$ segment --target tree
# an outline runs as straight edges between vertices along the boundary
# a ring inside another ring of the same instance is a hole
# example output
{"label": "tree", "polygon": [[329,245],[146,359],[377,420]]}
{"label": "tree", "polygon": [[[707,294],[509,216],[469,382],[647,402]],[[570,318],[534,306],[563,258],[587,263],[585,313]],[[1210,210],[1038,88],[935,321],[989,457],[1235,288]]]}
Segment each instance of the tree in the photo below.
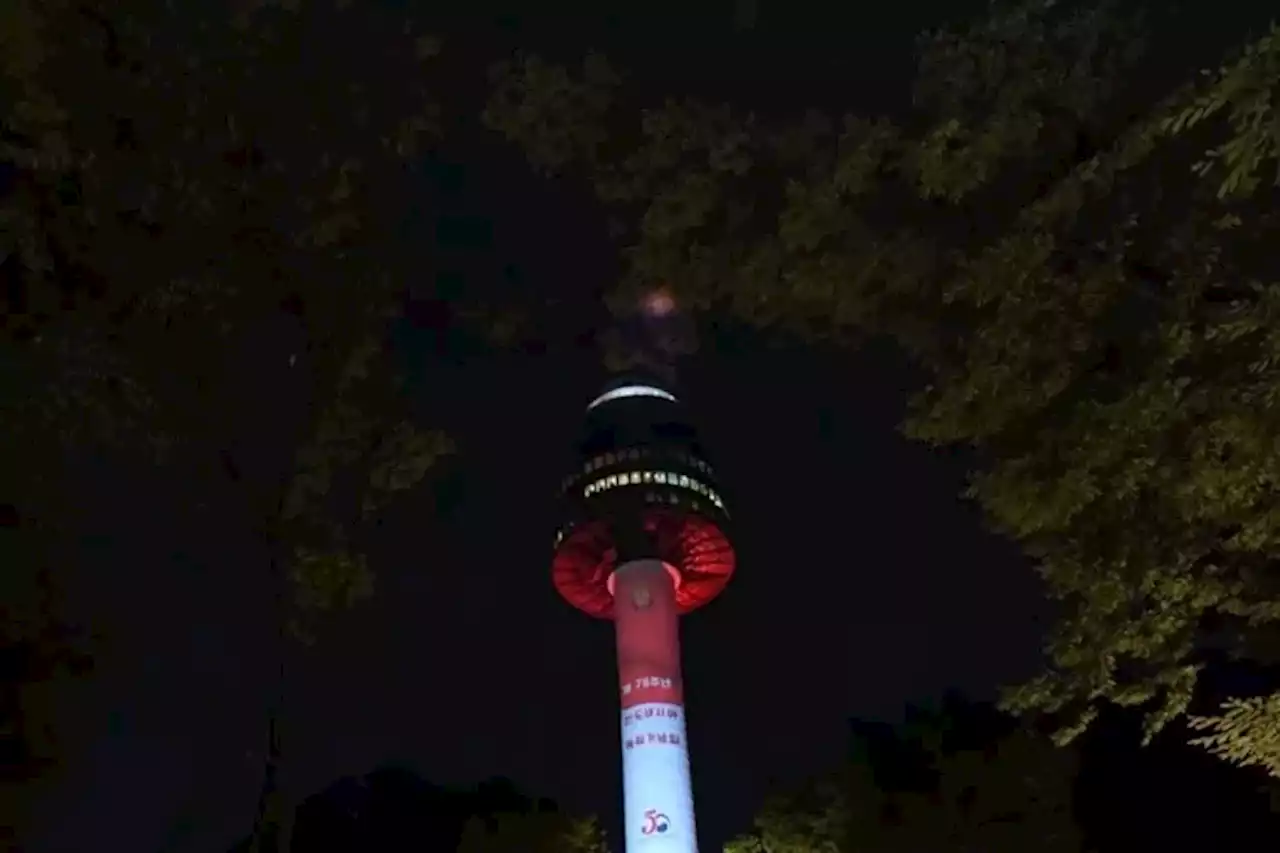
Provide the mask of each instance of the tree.
{"label": "tree", "polygon": [[838,772],[771,800],[756,819],[752,833],[727,845],[725,853],[893,853],[913,851],[1019,851],[1033,848],[1066,853],[1083,849],[1072,811],[1072,791],[1076,769],[1075,754],[987,709],[953,702],[939,710],[917,712],[909,723],[889,732],[871,728],[855,737],[854,759]]}
{"label": "tree", "polygon": [[538,810],[526,813],[508,812],[486,817],[472,817],[466,824],[458,849],[459,853],[516,853],[523,850],[532,853],[608,853],[608,848],[602,832],[593,818],[575,819],[555,812]]}
{"label": "tree", "polygon": [[17,842],[8,834],[21,832],[40,793],[58,770],[62,756],[72,744],[54,727],[55,692],[69,680],[81,677],[93,669],[93,639],[74,629],[62,612],[59,591],[53,577],[54,550],[47,532],[22,524],[22,519],[7,514],[12,507],[0,507],[0,554],[0,563],[6,567],[0,582],[0,721],[3,732],[3,757],[0,781],[7,793],[0,811],[0,840],[17,849]]}
{"label": "tree", "polygon": [[537,169],[583,174],[623,228],[628,273],[615,298],[622,306],[656,282],[668,283],[691,308],[733,314],[761,327],[849,343],[871,336],[890,335],[924,369],[928,383],[914,396],[904,430],[921,441],[971,446],[977,463],[968,492],[998,531],[1022,543],[1063,612],[1047,642],[1048,672],[1006,694],[1009,710],[1052,713],[1064,741],[1079,733],[1107,702],[1147,709],[1147,739],[1189,707],[1206,643],[1226,644],[1246,654],[1280,615],[1274,570],[1280,525],[1273,498],[1280,468],[1274,441],[1280,378],[1272,318],[1280,291],[1274,282],[1275,192],[1261,177],[1277,157],[1270,95],[1277,79],[1275,31],[1214,72],[1155,93],[1139,84],[1143,23],[1111,7],[1031,2],[995,5],[983,21],[922,36],[914,108],[900,119],[854,115],[773,120],[685,99],[629,116],[618,94],[618,75],[595,57],[577,74],[529,56],[501,69],[488,114],[490,125],[523,147]]}
{"label": "tree", "polygon": [[286,641],[314,639],[321,615],[370,594],[373,579],[358,537],[395,494],[414,486],[450,445],[443,435],[408,421],[384,336],[400,301],[406,254],[394,239],[412,165],[436,136],[436,112],[422,67],[439,50],[436,39],[367,4],[250,3],[198,12],[163,2],[55,3],[13,3],[0,10],[0,79],[5,97],[0,169],[10,185],[0,198],[0,262],[5,280],[3,366],[23,383],[23,396],[3,399],[7,438],[5,451],[21,449],[23,517],[56,532],[61,520],[55,492],[35,491],[49,473],[40,469],[68,446],[165,450],[164,462],[186,488],[178,500],[228,501],[261,538],[280,626],[280,688],[272,705],[254,850],[287,849],[291,806],[278,784]]}

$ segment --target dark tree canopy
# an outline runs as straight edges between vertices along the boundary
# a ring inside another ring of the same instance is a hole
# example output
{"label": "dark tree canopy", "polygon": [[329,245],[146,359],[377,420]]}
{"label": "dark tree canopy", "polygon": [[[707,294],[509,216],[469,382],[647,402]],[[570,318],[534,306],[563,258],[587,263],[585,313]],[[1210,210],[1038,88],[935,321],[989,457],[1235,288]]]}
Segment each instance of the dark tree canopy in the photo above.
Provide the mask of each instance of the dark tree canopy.
{"label": "dark tree canopy", "polygon": [[897,730],[882,724],[856,727],[852,760],[836,774],[775,798],[763,808],[752,833],[727,845],[725,853],[800,853],[858,851],[873,853],[907,853],[911,851],[1019,851],[1031,849],[1068,853],[1085,850],[1072,807],[1077,760],[1072,750],[1059,749],[1043,736],[1021,728],[993,709],[953,700],[934,710],[918,709]]}
{"label": "dark tree canopy", "polygon": [[[407,850],[447,853],[457,850],[514,850],[602,853],[604,849],[582,841],[598,838],[591,820],[579,820],[562,812],[555,803],[531,798],[505,779],[490,779],[470,790],[436,786],[405,767],[385,766],[361,776],[342,778],[300,803],[292,849],[297,853],[377,853]],[[232,848],[235,852],[248,850],[248,840]]]}
{"label": "dark tree canopy", "polygon": [[[400,225],[417,165],[440,134],[429,66],[440,45],[392,10],[345,3],[248,3],[197,9],[162,1],[54,3],[5,3],[0,11],[0,122],[0,276],[0,373],[14,380],[0,402],[4,484],[19,500],[15,536],[36,544],[77,530],[69,460],[102,454],[160,471],[174,501],[192,515],[210,505],[231,513],[261,543],[263,586],[276,601],[282,647],[266,652],[285,666],[285,638],[312,640],[322,615],[372,593],[372,576],[359,540],[393,496],[417,484],[451,445],[443,435],[409,420],[387,338],[411,268]],[[281,695],[271,710],[259,847],[270,848],[278,825],[287,845],[288,808],[276,792]],[[14,575],[39,573],[39,554],[30,548]]]}

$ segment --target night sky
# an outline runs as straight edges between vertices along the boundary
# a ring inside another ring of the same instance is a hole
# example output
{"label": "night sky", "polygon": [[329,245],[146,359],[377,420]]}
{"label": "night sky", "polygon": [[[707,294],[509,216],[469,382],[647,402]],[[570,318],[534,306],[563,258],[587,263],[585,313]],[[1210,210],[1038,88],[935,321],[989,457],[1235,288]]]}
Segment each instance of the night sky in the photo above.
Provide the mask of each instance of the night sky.
{"label": "night sky", "polygon": [[[595,812],[616,831],[621,797],[612,626],[581,615],[557,598],[548,578],[558,482],[569,469],[581,412],[603,378],[594,337],[606,323],[597,296],[617,275],[616,251],[581,187],[531,176],[516,153],[484,135],[463,133],[424,171],[421,208],[406,223],[422,244],[422,281],[409,283],[408,319],[395,333],[422,423],[448,428],[460,451],[438,478],[398,503],[368,546],[379,579],[375,598],[338,620],[298,665],[291,685],[288,784],[301,796],[389,761],[406,763],[435,784],[468,784],[498,774],[575,812]],[[896,718],[904,707],[955,687],[981,699],[1035,669],[1046,610],[1034,573],[1013,546],[984,531],[977,509],[960,500],[967,458],[910,443],[895,432],[913,377],[892,352],[873,347],[857,355],[816,350],[721,324],[703,324],[700,352],[681,365],[681,384],[734,515],[739,573],[722,598],[683,622],[684,660],[696,802],[704,851],[744,828],[771,780],[794,780],[839,762],[846,749],[849,717]],[[109,640],[94,676],[60,696],[63,723],[77,749],[49,802],[36,850],[222,851],[249,830],[260,782],[269,663],[256,651],[270,637],[261,552],[246,521],[170,500],[164,482],[148,489],[147,473],[102,465],[80,474],[78,501],[97,529],[64,554],[70,608]],[[703,20],[656,7],[551,30],[507,17],[461,22],[465,45],[492,34],[491,52],[516,44],[574,55],[592,46],[645,73],[652,88],[775,103],[811,92],[811,102],[879,109],[907,97],[913,32],[943,19],[925,4],[875,4],[873,19],[845,21],[838,39],[829,20],[792,3],[786,19],[757,3],[754,29],[735,30],[730,4]],[[546,305],[545,316],[518,351],[490,353],[441,331],[427,307],[441,275],[482,287],[498,282]],[[659,61],[644,38],[669,35]]]}

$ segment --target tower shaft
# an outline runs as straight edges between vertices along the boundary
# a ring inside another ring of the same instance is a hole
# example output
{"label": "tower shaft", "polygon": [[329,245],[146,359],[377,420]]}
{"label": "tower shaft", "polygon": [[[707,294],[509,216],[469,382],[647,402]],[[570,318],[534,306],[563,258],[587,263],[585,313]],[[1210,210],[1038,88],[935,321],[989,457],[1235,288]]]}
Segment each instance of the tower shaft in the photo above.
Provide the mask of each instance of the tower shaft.
{"label": "tower shaft", "polygon": [[613,585],[618,666],[620,682],[623,762],[625,840],[627,853],[698,853],[690,776],[680,663],[678,621],[673,574],[661,560],[645,558],[626,562],[615,571]]}

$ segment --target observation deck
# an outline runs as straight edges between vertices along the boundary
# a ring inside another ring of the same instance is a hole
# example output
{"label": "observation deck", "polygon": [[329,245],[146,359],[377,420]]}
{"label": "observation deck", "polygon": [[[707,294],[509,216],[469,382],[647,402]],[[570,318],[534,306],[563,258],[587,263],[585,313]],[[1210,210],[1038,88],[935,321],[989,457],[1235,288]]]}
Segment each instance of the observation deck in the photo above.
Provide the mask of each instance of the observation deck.
{"label": "observation deck", "polygon": [[633,559],[660,558],[674,577],[678,612],[687,613],[714,599],[723,589],[735,569],[735,554],[726,533],[730,515],[716,477],[676,392],[649,377],[631,375],[611,381],[587,407],[583,434],[577,446],[579,466],[561,482],[561,525],[555,536],[552,572],[556,587],[572,605],[594,617],[613,618],[612,575],[617,566]]}

